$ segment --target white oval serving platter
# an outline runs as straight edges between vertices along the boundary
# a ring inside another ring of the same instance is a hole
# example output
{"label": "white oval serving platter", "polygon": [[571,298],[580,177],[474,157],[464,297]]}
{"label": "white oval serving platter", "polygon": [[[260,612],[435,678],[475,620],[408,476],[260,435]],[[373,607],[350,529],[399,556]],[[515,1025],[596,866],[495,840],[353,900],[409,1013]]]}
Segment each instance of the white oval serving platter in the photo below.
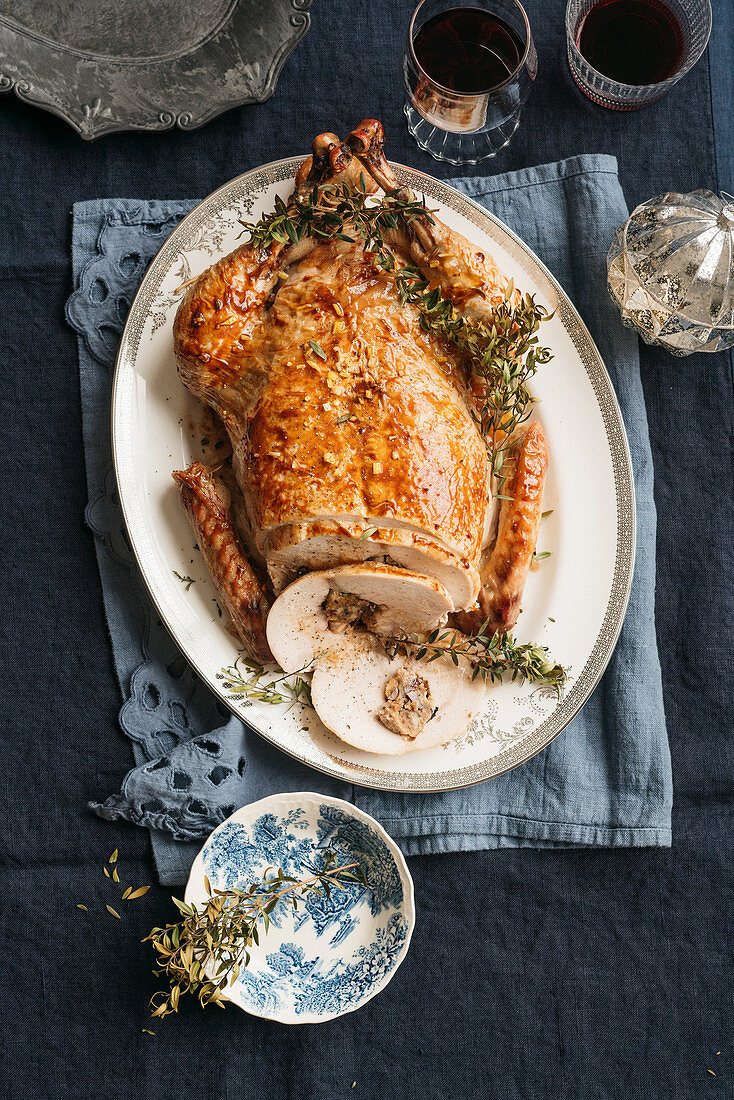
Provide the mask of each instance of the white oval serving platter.
{"label": "white oval serving platter", "polygon": [[[195,670],[231,710],[272,743],[304,763],[333,776],[369,787],[408,791],[449,790],[486,780],[522,763],[547,745],[573,718],[596,686],[613,651],[625,613],[634,566],[635,526],[634,484],[626,433],[611,382],[591,336],[564,291],[526,245],[502,223],[448,185],[404,166],[393,165],[399,180],[425,196],[442,219],[488,251],[520,289],[557,312],[542,328],[542,339],[554,352],[554,360],[540,368],[532,384],[552,455],[543,508],[552,513],[543,522],[538,549],[551,553],[529,577],[516,637],[543,643],[569,672],[569,682],[560,700],[551,689],[509,683],[488,689],[486,707],[467,732],[445,747],[388,758],[353,750],[325,729],[308,705],[272,706],[245,699],[236,668],[237,644],[218,613],[212,585],[175,492],[171,472],[203,456],[197,430],[202,408],[178,381],[172,347],[172,325],[184,283],[241,243],[241,219],[253,221],[272,209],[276,196],[288,197],[301,157],[278,161],[242,175],[215,191],[182,221],[153,260],[130,311],[117,359],[112,414],[114,460],[121,504],[134,553],[160,617]],[[195,578],[187,588],[175,574]]]}
{"label": "white oval serving platter", "polygon": [[332,852],[339,867],[357,861],[368,884],[350,883],[326,895],[312,892],[299,899],[297,912],[282,903],[271,913],[272,924],[266,933],[260,925],[258,945],[252,944],[250,961],[226,992],[227,999],[253,1015],[289,1024],[320,1023],[358,1009],[386,986],[407,954],[415,921],[413,882],[401,851],[377,821],[351,804],[333,797],[309,793],[292,793],[267,797],[235,812],[210,835],[193,864],[184,901],[199,906],[206,902],[205,874],[213,889],[243,889],[260,880],[267,869],[280,869],[302,882],[324,867],[325,852]]}

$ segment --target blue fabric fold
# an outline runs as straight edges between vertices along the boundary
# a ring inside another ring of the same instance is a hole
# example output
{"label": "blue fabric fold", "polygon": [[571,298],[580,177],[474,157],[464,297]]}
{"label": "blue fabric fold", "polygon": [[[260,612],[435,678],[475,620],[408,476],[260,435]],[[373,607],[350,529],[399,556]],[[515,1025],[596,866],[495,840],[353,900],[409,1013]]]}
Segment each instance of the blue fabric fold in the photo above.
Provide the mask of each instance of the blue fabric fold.
{"label": "blue fabric fold", "polygon": [[606,253],[615,228],[628,216],[612,156],[587,155],[498,176],[450,181],[513,228],[544,261],[572,298],[595,338],[614,384],[627,429],[637,493],[637,558],[629,606],[618,644],[604,677],[586,706],[555,741],[530,761],[479,786],[438,794],[400,794],[357,787],[323,776],[274,749],[229,713],[194,674],[158,619],[145,592],[126,539],[111,466],[109,402],[115,356],[126,313],[147,264],[193,202],[109,199],[75,204],[73,228],[74,291],[67,304],[67,319],[78,334],[82,411],[89,500],[86,519],[93,530],[114,659],[124,700],[119,723],[131,741],[136,766],[126,776],[120,793],[92,806],[102,817],[131,821],[150,828],[159,876],[164,884],[183,881],[203,838],[236,807],[279,790],[313,789],[348,798],[382,822],[408,855],[490,848],[670,845],[672,784],[654,621],[655,579],[655,514],[652,463],[635,335],[623,327],[606,291]]}

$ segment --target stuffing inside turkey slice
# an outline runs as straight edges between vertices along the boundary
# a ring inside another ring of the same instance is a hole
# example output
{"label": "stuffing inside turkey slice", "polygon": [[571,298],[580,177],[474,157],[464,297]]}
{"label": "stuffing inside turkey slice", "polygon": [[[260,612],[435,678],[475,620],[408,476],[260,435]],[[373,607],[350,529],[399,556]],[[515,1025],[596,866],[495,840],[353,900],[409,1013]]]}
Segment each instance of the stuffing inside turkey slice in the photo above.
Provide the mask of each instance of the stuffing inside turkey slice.
{"label": "stuffing inside turkey slice", "polygon": [[413,742],[438,710],[434,706],[429,681],[421,674],[401,667],[390,677],[385,686],[385,704],[378,712],[377,717],[384,726],[408,740]]}

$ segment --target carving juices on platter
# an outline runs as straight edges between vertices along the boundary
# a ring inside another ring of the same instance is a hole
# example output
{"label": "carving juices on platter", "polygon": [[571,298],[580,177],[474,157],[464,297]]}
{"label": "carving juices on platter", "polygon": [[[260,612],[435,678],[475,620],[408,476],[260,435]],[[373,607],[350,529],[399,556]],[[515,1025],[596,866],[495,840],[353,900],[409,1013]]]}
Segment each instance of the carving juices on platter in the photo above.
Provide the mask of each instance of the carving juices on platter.
{"label": "carving juices on platter", "polygon": [[366,119],[342,143],[334,134],[321,134],[297,174],[293,194],[250,230],[249,240],[195,279],[175,316],[174,339],[180,381],[220,417],[232,443],[232,459],[214,471],[198,462],[173,475],[220,599],[250,660],[260,665],[275,661],[287,673],[311,674],[311,699],[322,722],[350,746],[389,756],[440,745],[462,733],[482,705],[490,684],[506,673],[560,686],[566,675],[543,648],[511,638],[540,529],[548,450],[527,386],[538,365],[551,358],[536,337],[545,310],[514,288],[488,255],[442,223],[409,188],[399,186],[382,151],[382,125]]}

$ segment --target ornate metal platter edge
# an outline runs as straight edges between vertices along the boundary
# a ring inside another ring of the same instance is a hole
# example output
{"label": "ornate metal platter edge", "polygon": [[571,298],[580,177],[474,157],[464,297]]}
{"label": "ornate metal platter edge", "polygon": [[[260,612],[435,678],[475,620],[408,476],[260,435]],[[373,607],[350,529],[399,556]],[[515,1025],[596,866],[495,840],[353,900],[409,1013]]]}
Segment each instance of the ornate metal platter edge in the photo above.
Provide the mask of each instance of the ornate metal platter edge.
{"label": "ornate metal platter edge", "polygon": [[164,131],[177,126],[183,130],[195,130],[221,113],[240,105],[263,102],[272,96],[284,62],[309,29],[311,0],[269,0],[266,6],[256,0],[231,0],[223,16],[210,31],[188,48],[149,57],[109,56],[76,48],[44,36],[0,12],[0,92],[13,92],[23,101],[54,113],[72,126],[83,139],[91,141],[105,134],[127,130]]}

